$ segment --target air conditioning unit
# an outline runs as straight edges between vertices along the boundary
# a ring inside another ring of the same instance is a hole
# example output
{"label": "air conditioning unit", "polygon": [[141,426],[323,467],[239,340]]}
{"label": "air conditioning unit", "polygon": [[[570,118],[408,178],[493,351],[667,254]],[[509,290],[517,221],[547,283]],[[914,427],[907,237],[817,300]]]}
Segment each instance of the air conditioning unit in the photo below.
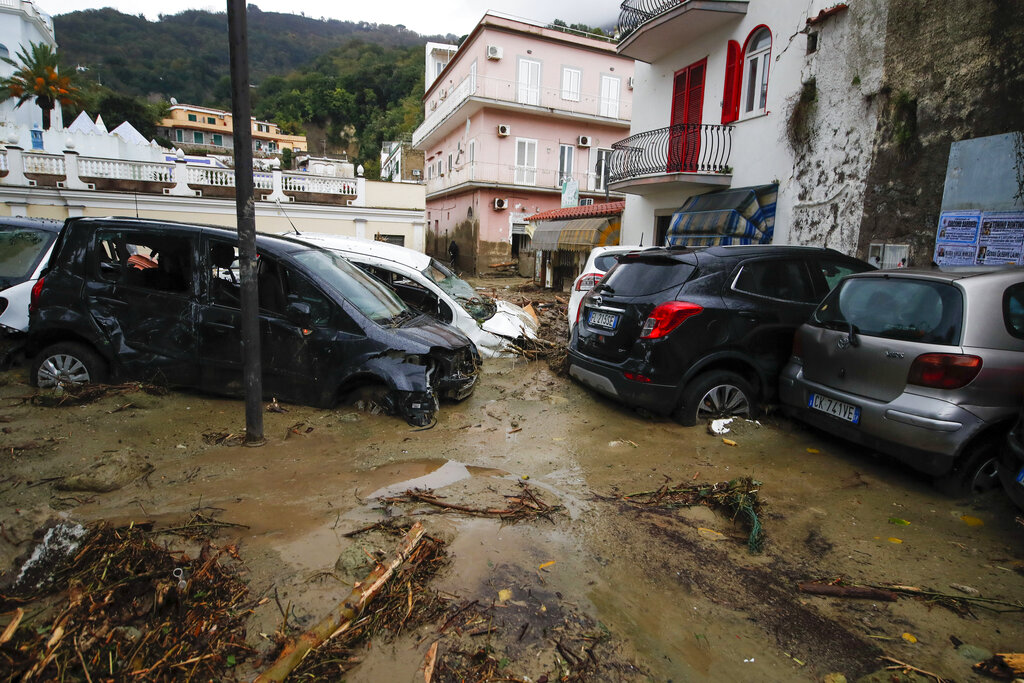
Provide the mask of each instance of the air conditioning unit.
{"label": "air conditioning unit", "polygon": [[494,198],[494,206],[495,210],[505,210],[508,206],[508,200],[504,198]]}
{"label": "air conditioning unit", "polygon": [[492,45],[487,45],[486,51],[487,59],[492,60],[500,60],[503,55],[503,50],[500,46]]}
{"label": "air conditioning unit", "polygon": [[581,198],[580,201],[580,206],[584,206],[593,205],[594,203],[594,198]]}
{"label": "air conditioning unit", "polygon": [[417,178],[421,176],[421,171],[418,169],[413,169],[411,173],[412,173],[412,176]]}
{"label": "air conditioning unit", "polygon": [[627,80],[627,86],[630,90],[634,88],[635,81],[633,76],[629,76]]}
{"label": "air conditioning unit", "polygon": [[577,146],[582,147],[590,147],[592,143],[591,141],[591,137],[583,135],[578,137]]}
{"label": "air conditioning unit", "polygon": [[497,135],[500,137],[506,137],[510,135],[510,126],[507,124],[498,124],[497,127]]}

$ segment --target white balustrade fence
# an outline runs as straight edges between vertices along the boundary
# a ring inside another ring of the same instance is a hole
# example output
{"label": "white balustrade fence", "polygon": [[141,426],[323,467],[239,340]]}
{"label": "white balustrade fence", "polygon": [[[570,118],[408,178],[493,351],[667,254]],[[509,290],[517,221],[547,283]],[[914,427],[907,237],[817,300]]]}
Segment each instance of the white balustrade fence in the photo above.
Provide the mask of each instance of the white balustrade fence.
{"label": "white balustrade fence", "polygon": [[66,172],[65,160],[62,155],[55,155],[35,153],[26,153],[24,156],[25,172],[30,173],[65,176]]}
{"label": "white balustrade fence", "polygon": [[141,181],[162,182],[168,183],[173,181],[173,164],[152,162],[143,162],[83,157],[79,159],[79,174],[83,177]]}
{"label": "white balustrade fence", "polygon": [[315,176],[303,174],[282,173],[282,187],[284,191],[350,195],[357,195],[356,183],[352,180],[323,176]]}

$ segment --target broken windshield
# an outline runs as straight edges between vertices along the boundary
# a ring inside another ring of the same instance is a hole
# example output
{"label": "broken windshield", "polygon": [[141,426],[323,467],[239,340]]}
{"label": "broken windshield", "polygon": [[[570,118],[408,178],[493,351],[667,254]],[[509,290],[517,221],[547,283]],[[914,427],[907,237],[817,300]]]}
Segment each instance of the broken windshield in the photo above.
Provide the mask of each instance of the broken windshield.
{"label": "broken windshield", "polygon": [[379,281],[369,276],[343,258],[330,252],[318,249],[313,249],[294,254],[296,260],[304,265],[329,285],[367,317],[378,323],[390,323],[406,316],[408,309],[404,302],[389,288]]}
{"label": "broken windshield", "polygon": [[488,297],[474,290],[472,286],[460,278],[438,261],[431,259],[430,264],[422,271],[425,276],[435,283],[446,293],[456,301],[475,319],[480,323],[489,319],[496,313],[496,304]]}

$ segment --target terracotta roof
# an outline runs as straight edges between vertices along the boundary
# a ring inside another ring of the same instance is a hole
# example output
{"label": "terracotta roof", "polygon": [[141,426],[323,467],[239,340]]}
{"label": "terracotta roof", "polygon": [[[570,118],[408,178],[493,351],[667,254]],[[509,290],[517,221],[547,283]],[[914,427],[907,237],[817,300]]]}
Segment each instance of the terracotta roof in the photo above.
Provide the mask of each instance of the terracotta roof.
{"label": "terracotta roof", "polygon": [[621,201],[562,208],[542,212],[529,216],[524,220],[531,221],[567,220],[578,218],[587,218],[620,215],[624,211],[625,201]]}

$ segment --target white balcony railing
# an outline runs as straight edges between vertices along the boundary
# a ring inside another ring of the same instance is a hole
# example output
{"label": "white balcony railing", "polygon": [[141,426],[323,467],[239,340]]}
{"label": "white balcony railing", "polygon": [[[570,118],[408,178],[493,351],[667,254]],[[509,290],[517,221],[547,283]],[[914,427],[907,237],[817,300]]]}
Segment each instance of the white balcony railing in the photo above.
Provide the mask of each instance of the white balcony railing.
{"label": "white balcony railing", "polygon": [[[517,81],[469,75],[456,86],[448,90],[446,97],[438,103],[436,89],[429,102],[437,103],[434,110],[428,111],[424,121],[413,134],[413,145],[417,146],[470,97],[502,103],[509,103],[555,110],[572,114],[599,117],[618,122],[629,121],[632,115],[630,96],[621,96],[616,99],[603,98],[600,94],[583,92],[565,94],[561,88],[520,88]],[[620,82],[620,93],[628,92],[624,77]]]}
{"label": "white balcony railing", "polygon": [[24,154],[24,168],[26,173],[31,173],[53,175],[65,175],[66,171],[65,164],[65,159],[63,155],[56,155],[32,152]]}
{"label": "white balcony railing", "polygon": [[162,182],[167,183],[172,182],[173,174],[173,164],[154,162],[143,162],[111,159],[87,158],[79,158],[79,173],[81,177],[141,181]]}
{"label": "white balcony railing", "polygon": [[302,174],[284,173],[282,179],[282,187],[284,191],[330,194],[353,195],[357,194],[356,182],[350,179]]}
{"label": "white balcony railing", "polygon": [[[426,182],[426,191],[428,195],[468,182],[489,183],[505,185],[516,185],[527,188],[561,189],[560,179],[567,176],[556,169],[546,168],[537,168],[504,164],[475,162],[468,163],[441,176],[429,178]],[[570,176],[578,182],[580,191],[588,192],[603,191],[598,175],[594,170],[574,170]]]}

